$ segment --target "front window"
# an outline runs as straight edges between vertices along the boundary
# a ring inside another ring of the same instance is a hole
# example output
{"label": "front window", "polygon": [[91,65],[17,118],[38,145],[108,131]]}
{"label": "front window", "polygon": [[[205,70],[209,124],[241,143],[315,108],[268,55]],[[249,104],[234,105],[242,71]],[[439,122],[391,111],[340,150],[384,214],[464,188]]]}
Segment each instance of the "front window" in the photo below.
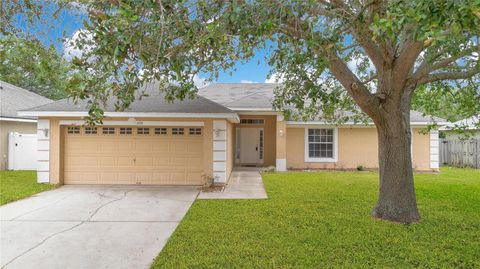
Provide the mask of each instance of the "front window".
{"label": "front window", "polygon": [[335,153],[336,144],[335,137],[335,129],[331,128],[308,128],[306,134],[306,161],[315,161],[319,162],[324,161],[332,161],[336,158]]}

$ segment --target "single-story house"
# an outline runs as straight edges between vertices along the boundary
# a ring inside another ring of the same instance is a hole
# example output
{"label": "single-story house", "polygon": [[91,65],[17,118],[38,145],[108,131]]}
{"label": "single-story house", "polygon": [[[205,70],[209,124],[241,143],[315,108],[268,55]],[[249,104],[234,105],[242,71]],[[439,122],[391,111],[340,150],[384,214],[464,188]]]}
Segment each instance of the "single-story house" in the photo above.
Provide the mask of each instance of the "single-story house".
{"label": "single-story house", "polygon": [[[472,117],[454,122],[452,123],[448,123],[438,129],[445,134],[445,139],[452,140],[469,138],[470,139],[480,139],[480,116],[472,116]],[[463,130],[460,133],[459,130]]]}
{"label": "single-story house", "polygon": [[24,134],[37,134],[37,121],[36,117],[24,116],[18,116],[16,111],[42,105],[52,102],[51,100],[27,90],[2,81],[0,81],[0,149],[1,155],[0,166],[0,170],[5,170],[7,167],[8,159],[8,134],[14,132]]}
{"label": "single-story house", "polygon": [[[278,172],[290,169],[355,169],[359,166],[370,168],[378,168],[377,135],[374,125],[347,124],[340,126],[332,126],[320,120],[314,120],[305,122],[291,121],[272,109],[273,91],[277,84],[211,84],[201,89],[197,98],[167,103],[157,87],[145,87],[150,96],[135,101],[127,111],[118,112],[113,109],[113,101],[107,104],[103,124],[95,126],[85,126],[82,117],[87,115],[86,102],[74,104],[67,99],[22,111],[19,115],[38,117],[39,159],[38,181],[63,184],[149,184],[172,185],[201,185],[207,177],[219,183],[227,183],[234,166],[275,166]],[[411,112],[411,121],[413,136],[413,168],[420,171],[436,171],[438,167],[438,131],[433,131],[428,134],[419,133],[430,123],[430,119],[417,112]]]}

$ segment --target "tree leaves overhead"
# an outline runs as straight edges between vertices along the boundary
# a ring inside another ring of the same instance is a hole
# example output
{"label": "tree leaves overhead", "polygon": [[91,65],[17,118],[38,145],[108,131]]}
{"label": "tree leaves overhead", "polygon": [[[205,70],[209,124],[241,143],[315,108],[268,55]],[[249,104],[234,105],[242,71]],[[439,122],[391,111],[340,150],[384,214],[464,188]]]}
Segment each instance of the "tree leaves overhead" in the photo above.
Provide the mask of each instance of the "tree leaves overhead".
{"label": "tree leaves overhead", "polygon": [[[93,46],[92,50],[74,62],[79,69],[69,86],[75,98],[91,98],[93,116],[101,112],[101,103],[112,95],[118,97],[117,109],[126,109],[134,100],[134,92],[147,82],[154,80],[162,81],[169,99],[187,98],[197,90],[192,79],[198,73],[209,74],[212,81],[222,71],[231,70],[236,62],[250,60],[258,47],[268,50],[267,60],[272,68],[271,74],[281,75],[285,81],[277,90],[276,108],[304,118],[313,117],[320,109],[328,119],[339,110],[353,112],[342,115],[353,115],[363,103],[349,88],[352,84],[332,73],[332,68],[344,64],[353,72],[356,87],[382,98],[390,98],[392,87],[410,88],[412,92],[419,85],[440,81],[466,79],[478,84],[479,62],[479,37],[480,5],[479,1],[431,0],[409,1],[252,1],[172,1],[145,1],[127,0],[123,1],[79,1],[87,7],[89,20],[84,25],[93,38],[80,40],[78,46]],[[386,62],[403,64],[406,70],[400,70],[395,74],[409,76],[404,85],[389,86],[386,77],[393,75]],[[444,82],[443,86],[450,88],[458,85]],[[412,50],[411,59],[402,57]],[[408,69],[410,62],[415,64],[415,68]],[[371,104],[377,97],[369,97]],[[404,60],[395,61],[399,56]]]}
{"label": "tree leaves overhead", "polygon": [[59,55],[54,47],[45,48],[41,42],[35,39],[18,37],[9,35],[0,37],[0,80],[8,82],[15,85],[32,91],[38,94],[54,100],[67,97],[66,87],[68,80],[69,74],[72,70],[70,64]]}

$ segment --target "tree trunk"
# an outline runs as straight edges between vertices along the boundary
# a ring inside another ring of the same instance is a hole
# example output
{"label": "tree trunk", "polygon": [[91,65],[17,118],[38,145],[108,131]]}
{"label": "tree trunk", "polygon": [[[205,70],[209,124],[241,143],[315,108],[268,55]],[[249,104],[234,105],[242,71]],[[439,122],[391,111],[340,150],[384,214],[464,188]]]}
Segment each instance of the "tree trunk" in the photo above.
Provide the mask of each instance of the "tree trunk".
{"label": "tree trunk", "polygon": [[376,122],[379,142],[379,159],[380,189],[378,201],[372,213],[372,217],[402,223],[414,223],[420,221],[420,216],[417,207],[414,186],[411,151],[411,137],[409,104],[402,109],[388,109],[388,111],[383,111],[379,121]]}

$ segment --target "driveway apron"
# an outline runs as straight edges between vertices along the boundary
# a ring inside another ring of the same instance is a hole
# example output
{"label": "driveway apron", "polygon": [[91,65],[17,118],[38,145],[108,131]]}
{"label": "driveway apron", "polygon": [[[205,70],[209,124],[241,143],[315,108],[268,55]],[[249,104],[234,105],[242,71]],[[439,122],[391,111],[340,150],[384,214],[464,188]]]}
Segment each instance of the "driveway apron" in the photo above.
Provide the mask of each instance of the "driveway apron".
{"label": "driveway apron", "polygon": [[197,187],[124,186],[63,186],[58,189],[41,193],[29,198],[8,204],[0,207],[1,228],[0,235],[0,268],[148,268],[163,247],[198,195]]}

